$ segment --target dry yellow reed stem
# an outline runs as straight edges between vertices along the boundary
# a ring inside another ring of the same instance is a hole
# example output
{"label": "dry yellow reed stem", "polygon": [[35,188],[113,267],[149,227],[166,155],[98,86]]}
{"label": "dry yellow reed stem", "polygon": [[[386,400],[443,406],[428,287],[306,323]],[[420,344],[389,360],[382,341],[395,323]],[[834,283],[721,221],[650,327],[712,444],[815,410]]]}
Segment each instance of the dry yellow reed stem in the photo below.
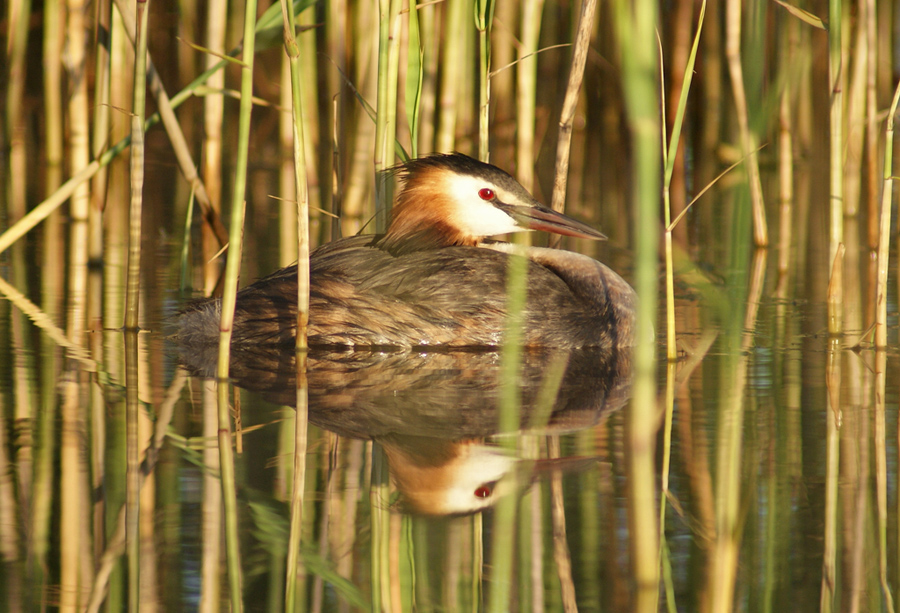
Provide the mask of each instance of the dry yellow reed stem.
{"label": "dry yellow reed stem", "polygon": [[442,55],[445,60],[442,65],[440,91],[440,98],[438,102],[438,128],[436,136],[435,151],[449,153],[456,148],[456,136],[458,108],[463,102],[461,98],[462,81],[463,77],[462,64],[458,59],[466,56],[463,48],[465,37],[464,31],[471,17],[469,10],[471,6],[467,0],[448,0],[445,4],[445,19]]}
{"label": "dry yellow reed stem", "polygon": [[[887,558],[888,548],[887,544],[888,478],[885,417],[886,413],[886,397],[887,355],[885,350],[877,350],[875,357],[875,398],[874,415],[875,419],[874,440],[875,451],[877,530],[877,534],[879,557],[879,580],[882,588],[883,604],[889,613],[894,613],[893,599],[890,586],[887,576],[888,565]],[[869,436],[868,430],[864,435]]]}
{"label": "dry yellow reed stem", "polygon": [[829,48],[829,77],[830,109],[829,138],[830,142],[829,159],[830,186],[829,219],[830,242],[829,247],[829,263],[834,261],[840,245],[843,241],[843,217],[844,213],[843,198],[843,170],[844,148],[843,96],[845,79],[842,63],[842,0],[829,0],[829,28],[828,32]]}
{"label": "dry yellow reed stem", "polygon": [[748,180],[753,206],[753,219],[754,239],[757,247],[768,246],[768,234],[758,160],[756,152],[758,146],[755,135],[750,129],[741,53],[741,17],[742,3],[738,0],[728,0],[726,8],[726,56],[732,85],[739,128],[742,154],[747,156],[747,166]]}
{"label": "dry yellow reed stem", "polygon": [[889,261],[890,233],[890,221],[892,205],[893,184],[892,163],[894,128],[894,120],[900,100],[900,83],[898,83],[888,115],[885,132],[885,144],[882,199],[877,259],[878,265],[876,284],[876,325],[875,344],[877,348],[887,347],[887,280]]}

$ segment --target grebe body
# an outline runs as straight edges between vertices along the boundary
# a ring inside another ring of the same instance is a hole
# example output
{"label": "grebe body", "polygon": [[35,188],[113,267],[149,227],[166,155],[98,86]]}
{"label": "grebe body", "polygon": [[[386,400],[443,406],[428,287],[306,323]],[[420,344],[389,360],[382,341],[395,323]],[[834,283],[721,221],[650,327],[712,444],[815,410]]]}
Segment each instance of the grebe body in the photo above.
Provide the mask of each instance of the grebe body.
{"label": "grebe body", "polygon": [[[393,211],[392,223],[384,235],[353,236],[321,246],[310,255],[310,311],[308,341],[310,346],[343,346],[356,348],[423,347],[488,347],[502,345],[507,320],[506,278],[512,249],[508,243],[484,241],[486,237],[534,228],[584,238],[605,238],[593,228],[539,205],[513,178],[501,170],[458,153],[416,159],[398,168],[405,182]],[[614,271],[589,257],[562,250],[531,247],[523,250],[527,259],[527,299],[522,318],[523,344],[536,347],[625,347],[633,344],[635,296],[633,289]],[[291,265],[238,291],[232,343],[293,343],[296,332],[297,268]],[[192,304],[180,315],[177,338],[183,344],[217,341],[221,301],[214,299]]]}

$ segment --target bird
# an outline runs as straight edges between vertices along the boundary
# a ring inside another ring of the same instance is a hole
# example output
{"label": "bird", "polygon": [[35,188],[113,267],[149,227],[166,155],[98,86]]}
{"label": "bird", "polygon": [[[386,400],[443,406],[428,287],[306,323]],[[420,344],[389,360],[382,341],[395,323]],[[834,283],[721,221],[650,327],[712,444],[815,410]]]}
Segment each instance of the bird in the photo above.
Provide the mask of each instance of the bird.
{"label": "bird", "polygon": [[[391,223],[383,234],[351,236],[322,245],[310,255],[308,346],[351,349],[425,349],[486,348],[503,346],[509,319],[506,289],[510,258],[527,258],[527,296],[520,315],[521,344],[526,347],[621,349],[634,345],[636,294],[630,285],[612,269],[590,257],[561,249],[519,246],[490,238],[521,231],[540,230],[566,236],[600,240],[607,238],[591,226],[544,206],[506,171],[460,153],[434,154],[409,160],[391,170],[403,183],[392,209]],[[294,344],[297,326],[297,267],[287,266],[238,291],[231,345]],[[213,298],[193,302],[183,309],[176,325],[176,341],[185,346],[218,343],[221,300]]]}

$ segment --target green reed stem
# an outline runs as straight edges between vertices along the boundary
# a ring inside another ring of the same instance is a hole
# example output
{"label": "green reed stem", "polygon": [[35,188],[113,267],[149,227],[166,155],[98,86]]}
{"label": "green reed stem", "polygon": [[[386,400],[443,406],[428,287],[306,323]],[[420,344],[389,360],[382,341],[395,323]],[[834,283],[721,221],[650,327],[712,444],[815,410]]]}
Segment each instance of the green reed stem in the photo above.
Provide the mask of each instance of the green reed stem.
{"label": "green reed stem", "polygon": [[420,111],[423,92],[424,70],[424,48],[421,41],[419,23],[419,14],[415,0],[409,0],[410,6],[408,13],[408,36],[405,98],[406,114],[410,135],[410,157],[414,159],[418,157],[419,143]]}
{"label": "green reed stem", "polygon": [[[665,535],[666,517],[666,511],[668,503],[670,475],[672,440],[672,433],[675,399],[675,390],[677,374],[675,361],[670,359],[667,363],[666,374],[665,403],[661,476],[658,526],[660,547],[660,563],[664,581],[667,606],[670,612],[676,610],[675,592],[672,587],[671,566],[671,561]],[[671,236],[671,232],[667,230],[667,241]]]}
{"label": "green reed stem", "polygon": [[370,507],[371,549],[370,553],[371,567],[372,611],[390,611],[389,553],[390,511],[388,507],[390,493],[388,468],[384,451],[378,443],[372,443],[371,481],[369,503]]}
{"label": "green reed stem", "polygon": [[294,442],[290,529],[286,561],[285,610],[294,611],[297,605],[297,586],[299,575],[306,464],[308,417],[307,347],[307,331],[309,319],[309,196],[306,161],[302,98],[303,94],[300,76],[300,50],[295,34],[294,17],[285,0],[281,4],[285,22],[284,45],[290,64],[292,103],[293,148],[295,184],[294,189],[297,198],[298,278],[298,295],[297,330],[295,340],[297,378],[295,430]]}
{"label": "green reed stem", "polygon": [[[706,1],[702,0],[697,28],[684,73],[684,79],[668,144],[668,148],[663,151],[664,172],[663,177],[663,188],[665,231],[666,298],[667,334],[667,360],[674,361],[677,357],[675,330],[674,277],[672,234],[674,227],[671,217],[671,183],[684,120],[687,102],[695,66],[706,9]],[[665,106],[661,115],[665,117]],[[665,130],[662,135],[665,139]]]}
{"label": "green reed stem", "polygon": [[[520,246],[514,244],[512,253],[508,258],[506,291],[507,297],[507,318],[501,355],[499,432],[506,435],[502,440],[502,444],[511,454],[516,450],[516,437],[510,435],[520,428],[521,395],[518,384],[523,356],[523,317],[526,300],[528,260]],[[514,548],[517,499],[512,496],[505,496],[499,500],[496,506],[492,543],[492,563],[489,611],[498,612],[510,610],[512,580],[514,563],[513,554]]]}
{"label": "green reed stem", "polygon": [[252,109],[252,95],[256,16],[256,0],[248,0],[245,7],[244,24],[244,42],[236,168],[231,210],[231,223],[222,302],[217,372],[218,386],[218,431],[225,523],[226,562],[228,571],[232,611],[238,612],[242,610],[242,586],[238,532],[238,523],[233,450],[230,428],[228,375],[230,360],[230,347],[242,250],[243,228],[249,147],[250,124]]}
{"label": "green reed stem", "polygon": [[656,501],[654,452],[656,436],[656,398],[655,345],[652,332],[656,318],[657,286],[658,237],[653,223],[659,207],[660,176],[659,101],[655,48],[658,20],[656,4],[650,0],[640,0],[634,3],[620,0],[616,3],[615,22],[622,56],[624,92],[629,124],[634,143],[633,204],[635,215],[635,285],[638,297],[636,344],[634,351],[634,385],[627,423],[628,473],[632,482],[628,506],[633,570],[637,589],[634,604],[635,611],[657,611],[659,572],[658,528],[654,512]]}

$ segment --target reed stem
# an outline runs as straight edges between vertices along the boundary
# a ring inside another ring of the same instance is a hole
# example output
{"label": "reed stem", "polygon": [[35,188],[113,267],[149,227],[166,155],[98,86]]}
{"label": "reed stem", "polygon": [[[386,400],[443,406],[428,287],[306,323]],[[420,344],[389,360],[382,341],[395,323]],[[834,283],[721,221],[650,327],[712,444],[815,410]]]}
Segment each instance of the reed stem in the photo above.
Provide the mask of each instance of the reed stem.
{"label": "reed stem", "polygon": [[659,135],[659,98],[655,46],[658,17],[655,3],[648,0],[631,3],[620,0],[615,5],[615,23],[622,55],[624,92],[628,114],[628,122],[634,145],[633,193],[635,262],[635,286],[638,296],[633,392],[627,419],[628,474],[631,482],[628,505],[632,562],[636,591],[633,611],[656,611],[659,591],[659,559],[658,528],[654,511],[657,507],[655,480],[656,396],[656,350],[653,335],[657,305],[658,234],[653,223],[659,209],[661,149]]}
{"label": "reed stem", "polygon": [[[475,9],[475,27],[478,34],[479,69],[479,137],[478,156],[481,161],[488,162],[490,158],[490,139],[489,134],[490,110],[491,34],[495,4],[495,0],[476,0]],[[542,2],[542,0],[531,0],[535,2]],[[526,189],[531,189],[526,184]]]}
{"label": "reed stem", "polygon": [[248,0],[245,7],[243,61],[241,68],[241,90],[237,152],[234,189],[231,206],[231,226],[222,300],[217,374],[218,384],[218,436],[225,521],[225,533],[226,555],[232,612],[242,611],[242,584],[239,547],[237,507],[233,452],[230,426],[228,377],[230,360],[230,347],[242,250],[243,229],[252,102],[256,17],[256,0]]}
{"label": "reed stem", "polygon": [[397,114],[397,90],[399,74],[400,14],[403,0],[379,0],[380,17],[379,22],[378,77],[378,91],[376,117],[375,154],[374,158],[376,194],[375,204],[376,210],[376,232],[383,232],[387,228],[392,201],[391,179],[385,171],[392,165],[395,157],[396,120]]}
{"label": "reed stem", "polygon": [[[829,262],[834,262],[838,247],[843,241],[843,158],[844,154],[843,113],[843,98],[842,41],[842,0],[829,0],[829,27],[828,31],[829,51],[829,59],[830,123],[829,122],[830,154],[830,200],[829,213],[830,225]],[[838,330],[842,329],[841,323],[837,322]]]}
{"label": "reed stem", "polygon": [[889,263],[890,239],[891,232],[890,225],[893,189],[892,161],[894,132],[894,121],[900,100],[900,84],[898,82],[887,119],[885,134],[882,199],[878,238],[876,296],[876,325],[875,344],[877,348],[885,348],[887,344],[887,282]]}
{"label": "reed stem", "polygon": [[285,607],[286,611],[294,611],[297,606],[297,583],[299,578],[300,556],[306,469],[308,404],[307,359],[307,331],[309,320],[309,254],[309,193],[307,181],[306,153],[303,110],[303,94],[300,76],[300,49],[295,34],[295,22],[292,8],[286,0],[282,0],[281,4],[285,24],[284,35],[284,46],[290,65],[292,104],[293,145],[295,185],[294,189],[297,199],[297,253],[298,296],[297,327],[295,340],[296,370],[296,408],[291,499],[291,517],[286,566]]}

